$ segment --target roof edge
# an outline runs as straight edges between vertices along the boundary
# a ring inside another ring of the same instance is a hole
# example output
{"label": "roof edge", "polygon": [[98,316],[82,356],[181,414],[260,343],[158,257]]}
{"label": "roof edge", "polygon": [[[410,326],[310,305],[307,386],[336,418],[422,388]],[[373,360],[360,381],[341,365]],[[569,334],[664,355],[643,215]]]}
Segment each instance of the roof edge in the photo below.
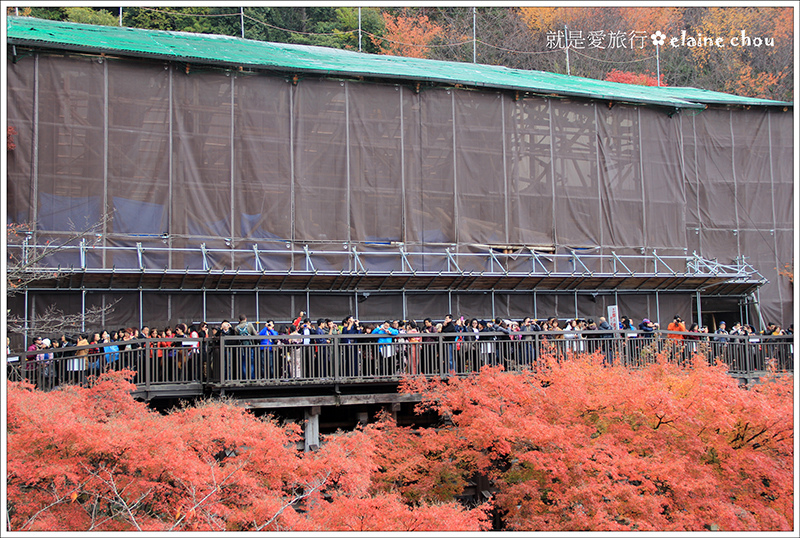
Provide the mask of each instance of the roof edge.
{"label": "roof edge", "polygon": [[[792,102],[745,97],[697,88],[639,86],[546,72],[487,65],[369,54],[325,47],[255,41],[232,36],[199,34],[121,27],[110,27],[23,17],[8,16],[7,21],[7,44],[33,48],[44,48],[88,54],[108,54],[173,61],[190,61],[226,68],[246,67],[291,73],[309,73],[323,76],[366,77],[381,80],[423,82],[491,89],[518,91],[535,94],[663,107],[674,109],[705,109],[710,105],[744,107],[794,107]],[[231,44],[225,54],[220,53],[220,44]]]}

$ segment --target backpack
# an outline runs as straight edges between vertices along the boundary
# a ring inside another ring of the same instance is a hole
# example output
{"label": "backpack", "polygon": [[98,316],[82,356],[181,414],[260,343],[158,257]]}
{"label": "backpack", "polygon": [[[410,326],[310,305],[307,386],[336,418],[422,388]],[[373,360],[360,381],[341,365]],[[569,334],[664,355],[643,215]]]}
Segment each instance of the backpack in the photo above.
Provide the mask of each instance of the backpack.
{"label": "backpack", "polygon": [[[236,330],[238,335],[243,336],[250,336],[247,323],[243,325],[238,325]],[[239,343],[242,345],[252,345],[252,340],[243,340]]]}

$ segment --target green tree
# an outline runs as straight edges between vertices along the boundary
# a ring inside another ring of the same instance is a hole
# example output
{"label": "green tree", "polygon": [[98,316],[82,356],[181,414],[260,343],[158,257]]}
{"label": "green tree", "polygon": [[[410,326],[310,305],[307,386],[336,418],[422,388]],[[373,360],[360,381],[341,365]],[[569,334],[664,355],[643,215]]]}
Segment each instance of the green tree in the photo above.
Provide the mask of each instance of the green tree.
{"label": "green tree", "polygon": [[29,16],[38,18],[63,21],[67,16],[65,7],[31,7],[30,10]]}
{"label": "green tree", "polygon": [[116,26],[120,23],[118,17],[105,10],[101,9],[96,10],[91,8],[81,7],[65,7],[67,19],[70,22],[99,25]]}
{"label": "green tree", "polygon": [[[358,50],[358,17],[359,9],[352,7],[341,7],[336,9],[336,26],[332,29],[338,36],[343,48]],[[361,51],[376,54],[382,53],[379,43],[377,44],[369,38],[369,34],[380,37],[385,33],[385,22],[378,8],[361,8],[361,20],[362,36]]]}
{"label": "green tree", "polygon": [[200,33],[217,33],[212,31],[212,17],[208,17],[211,13],[211,7],[184,7],[170,6],[162,9],[138,7],[123,8],[123,24],[130,27],[172,31],[180,31]]}

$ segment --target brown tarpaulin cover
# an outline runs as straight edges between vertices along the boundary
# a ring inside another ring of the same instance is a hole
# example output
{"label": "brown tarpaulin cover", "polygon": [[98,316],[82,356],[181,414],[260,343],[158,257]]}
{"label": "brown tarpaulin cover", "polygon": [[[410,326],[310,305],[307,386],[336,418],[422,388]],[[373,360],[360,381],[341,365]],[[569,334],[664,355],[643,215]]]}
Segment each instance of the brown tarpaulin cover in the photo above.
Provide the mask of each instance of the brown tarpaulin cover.
{"label": "brown tarpaulin cover", "polygon": [[[15,150],[8,152],[8,217],[10,222],[35,222],[37,240],[51,239],[115,211],[102,245],[111,247],[162,246],[177,248],[247,248],[254,243],[287,242],[332,251],[328,266],[340,267],[343,243],[369,252],[371,243],[403,242],[409,250],[448,246],[459,251],[479,251],[489,245],[545,246],[562,253],[567,248],[596,248],[593,252],[693,254],[727,263],[743,257],[770,281],[759,292],[764,319],[791,322],[792,288],[777,271],[793,260],[793,156],[792,113],[776,109],[729,109],[685,110],[671,116],[661,109],[541,97],[515,100],[513,93],[439,88],[416,92],[408,86],[307,78],[295,84],[281,77],[196,69],[186,73],[185,64],[37,54],[8,64],[8,119],[17,132]],[[371,296],[357,306],[363,318],[399,317],[398,309],[416,317],[443,315],[442,308],[479,316],[526,314],[599,317],[614,296],[588,303],[581,297],[576,311],[575,294],[497,297],[470,295],[434,298],[421,294],[394,295],[378,300]],[[216,297],[202,309],[195,296],[145,293],[142,313],[126,308],[117,311],[157,322],[175,319],[231,317],[244,308],[256,308],[255,296]],[[258,317],[288,318],[306,305],[306,295],[259,295]],[[147,254],[145,267],[181,269],[203,263],[199,253]],[[355,307],[354,298],[332,295],[313,298],[314,315],[340,318]],[[109,251],[89,257],[92,268],[139,268],[135,252]],[[657,315],[653,297],[620,296],[621,312],[640,317]],[[693,296],[661,297],[658,310],[663,318],[679,311],[688,319]],[[210,258],[213,267],[251,267],[249,258],[216,254]],[[278,268],[289,263],[277,258],[264,262]],[[447,260],[425,262],[437,271]],[[76,263],[66,255],[50,263]]]}

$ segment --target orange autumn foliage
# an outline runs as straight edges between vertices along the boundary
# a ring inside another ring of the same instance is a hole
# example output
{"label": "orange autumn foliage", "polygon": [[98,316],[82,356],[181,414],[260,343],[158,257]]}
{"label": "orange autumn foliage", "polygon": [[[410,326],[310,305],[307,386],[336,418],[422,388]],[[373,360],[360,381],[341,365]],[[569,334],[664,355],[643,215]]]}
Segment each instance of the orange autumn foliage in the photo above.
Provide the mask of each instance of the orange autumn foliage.
{"label": "orange autumn foliage", "polygon": [[389,530],[432,530],[443,524],[454,530],[471,531],[487,528],[485,507],[469,510],[453,502],[410,504],[393,492],[373,492],[372,476],[376,469],[372,439],[361,431],[330,436],[319,452],[298,452],[299,427],[278,425],[275,421],[261,419],[229,402],[207,401],[161,416],[130,397],[131,384],[118,373],[106,374],[91,388],[68,387],[45,394],[24,383],[8,383],[8,509],[11,530],[54,531],[169,531]]}
{"label": "orange autumn foliage", "polygon": [[384,54],[418,58],[427,58],[429,44],[442,32],[441,27],[431,21],[424,15],[410,16],[406,8],[401,14],[394,16],[388,13],[383,13],[386,31],[382,39],[373,38],[374,43],[379,46]]}
{"label": "orange autumn foliage", "polygon": [[[608,72],[604,78],[604,80],[613,82],[649,86],[659,86],[659,81],[655,74],[637,73],[613,69]],[[662,73],[660,86],[666,86],[663,75]]]}
{"label": "orange autumn foliage", "polygon": [[[131,398],[126,374],[107,374],[90,388],[67,387],[45,394],[24,383],[8,383],[8,505],[11,530],[194,531],[476,531],[489,529],[489,509],[495,509],[504,530],[788,531],[793,527],[793,377],[770,377],[750,389],[742,389],[720,366],[710,366],[698,355],[691,368],[680,368],[660,356],[657,363],[639,370],[604,366],[600,355],[583,355],[562,363],[543,355],[536,372],[510,373],[488,366],[472,377],[441,379],[408,378],[401,390],[423,394],[420,411],[435,411],[442,419],[436,428],[399,427],[388,415],[356,431],[325,436],[318,452],[299,452],[300,427],[259,418],[228,401],[204,401],[161,416]],[[486,477],[492,497],[491,502],[468,508],[456,500],[475,476]]]}
{"label": "orange autumn foliage", "polygon": [[[415,380],[406,384],[404,391],[425,391],[423,406],[449,417],[453,424],[438,429],[445,439],[454,470],[460,467],[487,475],[494,485],[494,502],[509,530],[548,531],[701,531],[711,529],[729,531],[791,531],[793,516],[793,381],[791,376],[771,379],[749,390],[742,389],[724,372],[724,366],[709,366],[698,356],[692,369],[682,369],[663,360],[640,371],[603,366],[601,355],[583,356],[577,360],[552,364],[536,373],[512,374],[485,367],[478,377],[445,381]],[[407,440],[402,452],[410,458],[430,445],[422,438]],[[394,453],[393,460],[403,460],[402,454]]]}

